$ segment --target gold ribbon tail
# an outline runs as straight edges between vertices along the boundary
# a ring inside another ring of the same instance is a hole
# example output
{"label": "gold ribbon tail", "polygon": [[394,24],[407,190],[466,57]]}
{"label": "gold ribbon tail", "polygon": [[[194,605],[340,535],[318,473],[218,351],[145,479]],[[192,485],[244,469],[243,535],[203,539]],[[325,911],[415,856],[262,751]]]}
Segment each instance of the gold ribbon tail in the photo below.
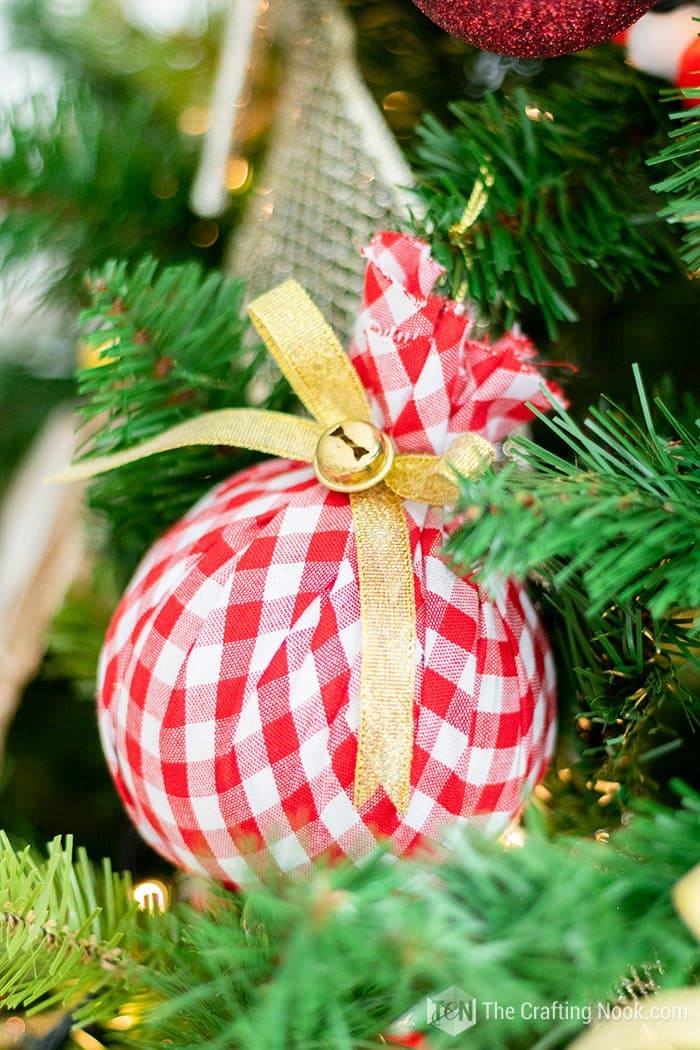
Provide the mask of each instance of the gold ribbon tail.
{"label": "gold ribbon tail", "polygon": [[401,499],[382,484],[365,492],[350,495],[356,534],[362,632],[361,698],[354,803],[358,809],[372,797],[377,787],[382,786],[400,814],[405,814],[408,804],[414,737],[414,696],[416,620],[413,571],[407,523]]}
{"label": "gold ribbon tail", "polygon": [[177,424],[155,437],[136,446],[107,455],[91,457],[76,463],[48,480],[58,482],[67,482],[87,479],[162,452],[199,445],[237,447],[298,461],[312,462],[319,436],[323,429],[318,423],[288,414],[256,409],[221,409]]}

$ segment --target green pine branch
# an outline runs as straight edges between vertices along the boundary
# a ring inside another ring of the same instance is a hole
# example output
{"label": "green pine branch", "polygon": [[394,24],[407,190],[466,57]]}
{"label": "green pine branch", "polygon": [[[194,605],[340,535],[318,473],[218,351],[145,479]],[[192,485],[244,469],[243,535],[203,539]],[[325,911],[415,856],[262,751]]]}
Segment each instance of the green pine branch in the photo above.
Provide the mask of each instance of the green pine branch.
{"label": "green pine branch", "polygon": [[[454,985],[477,998],[478,1024],[469,1031],[469,1045],[479,1050],[531,1048],[539,1037],[559,1037],[547,1045],[563,1046],[584,1023],[521,1017],[520,1004],[568,1003],[595,1014],[596,1004],[614,1001],[631,972],[646,973],[653,984],[670,987],[692,983],[700,955],[696,942],[675,912],[670,897],[674,885],[697,861],[696,843],[700,827],[700,797],[688,792],[680,811],[653,810],[636,816],[606,847],[591,841],[547,840],[532,812],[523,849],[508,849],[473,834],[455,843],[449,857],[434,870],[416,861],[390,865],[379,855],[358,868],[317,865],[310,876],[257,889],[241,896],[215,895],[209,910],[176,912],[169,935],[158,936],[161,966],[144,971],[144,978],[161,1000],[131,1034],[137,1046],[207,1047],[212,1050],[350,1050],[377,1045],[402,1016],[413,1030],[428,1029],[426,999]],[[483,1003],[495,1000],[514,1011],[485,1021]],[[430,1047],[454,1046],[454,1038],[430,1027]]]}
{"label": "green pine branch", "polygon": [[[649,80],[625,65],[619,50],[612,47],[584,53],[557,64],[559,79],[486,96],[482,101],[457,101],[450,107],[456,123],[451,128],[428,116],[418,130],[416,165],[423,211],[416,230],[429,235],[437,259],[446,267],[450,295],[476,303],[484,317],[510,326],[528,303],[539,307],[551,335],[556,333],[556,322],[577,320],[576,300],[571,294],[584,268],[612,293],[657,280],[673,253],[667,231],[657,217],[658,202],[649,189],[644,160],[658,139],[663,114],[655,102]],[[481,211],[471,209],[475,184],[487,190]]]}
{"label": "green pine branch", "polygon": [[700,602],[700,550],[696,541],[700,528],[700,439],[696,427],[688,428],[659,401],[657,424],[636,372],[641,405],[641,422],[609,403],[605,411],[593,409],[582,427],[557,405],[551,419],[539,414],[542,423],[554,433],[572,459],[556,454],[521,436],[510,441],[505,465],[475,482],[462,481],[462,511],[466,518],[448,543],[448,553],[460,571],[472,570],[485,589],[496,588],[505,574],[524,581],[531,573],[538,597],[546,612],[562,671],[559,695],[570,715],[583,715],[596,723],[586,735],[589,750],[602,765],[597,774],[623,780],[630,790],[650,790],[650,762],[677,748],[700,721],[696,611]]}
{"label": "green pine branch", "polygon": [[28,1009],[46,1011],[58,1005],[68,1006],[80,1025],[112,1018],[119,1004],[124,1001],[129,986],[125,966],[125,947],[130,941],[135,928],[134,909],[128,877],[114,874],[106,860],[100,872],[93,868],[82,849],[75,853],[69,837],[64,844],[55,839],[49,846],[46,861],[35,861],[29,850],[15,851],[5,834],[0,831],[0,944],[0,1007],[9,1010]]}
{"label": "green pine branch", "polygon": [[[534,810],[530,811],[523,848],[507,849],[476,834],[454,837],[449,856],[436,866],[417,858],[391,864],[380,851],[359,867],[318,863],[308,875],[235,894],[211,887],[199,910],[177,903],[164,915],[136,922],[127,878],[114,876],[107,864],[100,875],[69,844],[52,843],[47,861],[37,862],[0,835],[0,873],[4,893],[0,921],[0,1006],[46,1012],[63,1003],[80,1026],[97,1021],[123,1045],[221,1050],[354,1050],[381,1045],[381,1039],[401,1017],[413,1030],[428,1029],[427,999],[454,985],[478,999],[481,1020],[469,1034],[475,1050],[531,1048],[539,1036],[563,1046],[599,1004],[617,1000],[634,973],[646,974],[651,986],[674,988],[695,982],[700,955],[697,943],[672,906],[675,883],[697,864],[700,797],[686,788],[677,811],[654,807],[634,813],[628,826],[612,836],[608,844],[546,837]],[[541,1006],[560,1001],[579,1008],[579,1018],[554,1027],[547,1015],[523,1016],[518,1008],[525,1002]],[[514,1011],[484,1021],[484,1003],[495,1000]],[[452,1046],[451,1037],[431,1027],[430,1047]]]}
{"label": "green pine branch", "polygon": [[[670,143],[658,154],[647,162],[652,165],[662,164],[672,169],[670,174],[652,186],[654,190],[671,198],[660,214],[670,223],[678,225],[683,231],[682,257],[690,273],[695,274],[700,268],[700,120],[699,111],[696,105],[671,114],[671,119],[678,122],[678,126],[669,133]],[[665,92],[664,97],[676,102],[684,98],[700,100],[700,88],[681,92]]]}
{"label": "green pine branch", "polygon": [[[124,263],[114,263],[90,280],[91,303],[81,316],[80,327],[85,348],[101,355],[102,363],[79,372],[79,390],[84,399],[80,412],[89,432],[84,451],[99,454],[132,446],[187,418],[221,408],[257,404],[272,408],[283,408],[288,399],[287,388],[272,371],[265,371],[263,345],[250,337],[251,328],[242,314],[244,286],[215,272],[206,273],[195,262],[160,269],[149,257],[131,268]],[[149,545],[215,483],[253,461],[250,453],[197,447],[163,454],[96,479],[91,485],[91,505],[110,521],[121,566],[127,573]]]}

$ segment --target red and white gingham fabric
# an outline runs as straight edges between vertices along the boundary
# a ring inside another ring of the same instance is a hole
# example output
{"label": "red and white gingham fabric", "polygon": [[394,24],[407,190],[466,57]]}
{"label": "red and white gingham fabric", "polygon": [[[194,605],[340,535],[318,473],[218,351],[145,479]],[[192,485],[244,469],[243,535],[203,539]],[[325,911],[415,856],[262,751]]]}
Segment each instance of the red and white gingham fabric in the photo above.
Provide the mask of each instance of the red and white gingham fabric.
{"label": "red and white gingham fabric", "polygon": [[[506,581],[498,598],[488,602],[469,578],[459,580],[439,556],[446,533],[441,510],[407,502],[417,610],[415,732],[409,807],[402,819],[381,787],[358,812],[353,806],[362,638],[354,529],[348,497],[322,488],[308,466],[270,459],[220,484],[150,550],[123,598],[110,627],[100,665],[99,727],[110,769],[131,817],[147,842],[176,865],[234,884],[245,884],[275,870],[298,871],[322,854],[359,860],[383,838],[399,853],[440,838],[448,827],[470,819],[495,834],[507,825],[543,772],[552,750],[555,723],[553,662],[543,630],[523,588]],[[496,442],[527,417],[526,399],[546,407],[530,343],[511,333],[492,345],[469,340],[470,320],[454,303],[429,293],[440,270],[421,241],[383,232],[369,245],[366,289],[351,354],[372,401],[377,423],[392,435],[399,450],[444,452],[455,435],[470,429]]]}

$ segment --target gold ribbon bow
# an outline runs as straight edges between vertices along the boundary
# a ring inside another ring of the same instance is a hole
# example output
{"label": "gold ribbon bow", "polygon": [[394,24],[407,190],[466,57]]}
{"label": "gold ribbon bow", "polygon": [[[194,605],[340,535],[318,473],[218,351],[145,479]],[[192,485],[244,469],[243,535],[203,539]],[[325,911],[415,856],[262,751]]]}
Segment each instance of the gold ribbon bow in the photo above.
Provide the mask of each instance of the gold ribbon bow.
{"label": "gold ribbon bow", "polygon": [[132,449],[76,463],[56,480],[81,480],[166,450],[195,445],[229,445],[313,464],[317,478],[329,488],[349,494],[356,536],[362,633],[361,693],[354,803],[359,810],[381,784],[401,815],[407,810],[413,749],[413,715],[416,637],[414,584],[408,529],[402,502],[403,498],[443,506],[454,503],[459,493],[454,473],[478,477],[493,459],[494,451],[489,442],[474,434],[461,435],[444,456],[396,453],[391,440],[372,425],[368,400],[354,367],[318,309],[295,281],[288,281],[250,303],[249,314],[272,355],[312,419],[258,409],[220,409],[182,423]]}

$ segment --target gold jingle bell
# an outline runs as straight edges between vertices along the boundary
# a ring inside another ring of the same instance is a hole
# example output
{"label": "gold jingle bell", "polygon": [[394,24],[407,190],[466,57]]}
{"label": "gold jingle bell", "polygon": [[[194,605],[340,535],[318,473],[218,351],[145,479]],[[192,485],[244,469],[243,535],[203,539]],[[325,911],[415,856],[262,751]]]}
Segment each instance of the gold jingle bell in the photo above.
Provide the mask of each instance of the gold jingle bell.
{"label": "gold jingle bell", "polygon": [[349,420],[328,427],[319,438],[313,462],[315,474],[320,482],[333,491],[348,493],[360,492],[370,488],[382,481],[388,474],[394,460],[394,447],[389,437],[369,422],[360,420]]}

